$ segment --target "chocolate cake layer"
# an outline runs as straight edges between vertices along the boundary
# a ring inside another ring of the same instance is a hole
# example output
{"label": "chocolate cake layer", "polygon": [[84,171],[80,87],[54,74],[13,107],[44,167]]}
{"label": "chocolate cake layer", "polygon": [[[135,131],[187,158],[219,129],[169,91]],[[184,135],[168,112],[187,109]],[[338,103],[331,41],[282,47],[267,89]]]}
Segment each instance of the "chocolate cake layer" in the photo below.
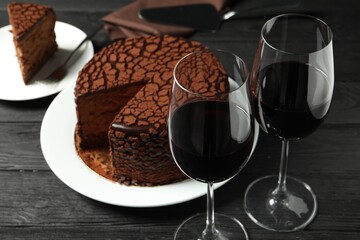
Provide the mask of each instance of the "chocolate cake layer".
{"label": "chocolate cake layer", "polygon": [[113,43],[96,54],[85,66],[79,74],[75,91],[77,115],[76,141],[78,151],[102,147],[105,148],[110,147],[110,157],[113,170],[113,179],[125,184],[147,186],[160,185],[178,181],[186,178],[176,165],[172,159],[168,143],[167,128],[167,118],[169,99],[172,83],[174,66],[182,57],[191,52],[206,49],[200,43],[166,35],[164,36],[151,36],[125,39]]}
{"label": "chocolate cake layer", "polygon": [[167,127],[166,123],[168,110],[169,96],[171,90],[173,75],[173,69],[176,64],[182,57],[191,52],[205,48],[197,42],[193,42],[180,38],[165,36],[163,37],[149,37],[143,48],[139,51],[142,65],[141,71],[147,82],[145,86],[123,107],[113,121],[109,133],[109,137],[114,176],[122,182],[135,185],[155,185],[164,184],[180,180],[185,178],[172,159],[168,144]]}
{"label": "chocolate cake layer", "polygon": [[11,17],[10,19],[10,23],[13,27],[12,31],[15,37],[17,38],[21,37],[25,33],[31,30],[43,17],[47,15],[49,11],[53,11],[48,7],[43,5],[39,5],[30,3],[9,3],[7,7],[8,8],[8,12]]}
{"label": "chocolate cake layer", "polygon": [[9,16],[9,20],[12,27],[13,39],[16,50],[16,54],[25,85],[29,83],[31,79],[49,58],[53,55],[57,48],[56,38],[54,30],[56,20],[56,16],[51,7],[29,3],[10,3],[7,7]]}

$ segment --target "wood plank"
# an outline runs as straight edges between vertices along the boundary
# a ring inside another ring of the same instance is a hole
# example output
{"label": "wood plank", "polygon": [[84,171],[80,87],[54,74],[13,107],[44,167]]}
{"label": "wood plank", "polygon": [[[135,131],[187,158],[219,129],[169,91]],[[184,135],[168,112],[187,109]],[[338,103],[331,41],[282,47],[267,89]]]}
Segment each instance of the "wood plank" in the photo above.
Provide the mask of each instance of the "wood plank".
{"label": "wood plank", "polygon": [[29,101],[0,101],[0,122],[41,122],[46,110],[55,96],[55,95],[47,97]]}
{"label": "wood plank", "polygon": [[[2,213],[0,220],[1,229],[0,233],[6,229],[10,231],[15,228],[32,229],[58,228],[63,229],[69,228],[78,229],[94,224],[99,227],[107,228],[116,227],[123,231],[121,227],[126,227],[126,232],[131,233],[133,228],[141,228],[146,232],[144,225],[157,226],[157,232],[163,224],[176,226],[181,220],[199,211],[204,211],[205,205],[205,199],[201,198],[190,202],[166,207],[141,209],[116,207],[91,200],[77,193],[65,186],[50,171],[39,171],[35,172],[29,171],[18,172],[12,171],[2,171],[0,177],[0,186],[2,190],[2,196],[0,200],[0,209]],[[311,177],[311,184],[316,190],[320,208],[316,219],[305,232],[310,233],[322,231],[341,232],[355,233],[359,234],[360,214],[359,204],[360,199],[351,198],[360,187],[359,177],[350,173],[345,177],[335,176],[331,173],[324,173]],[[249,181],[259,176],[246,174],[240,174],[234,179],[223,187],[216,191],[216,211],[235,216],[245,224],[252,233],[259,230],[243,212],[242,201],[243,191]],[[302,236],[301,232],[292,236]]]}
{"label": "wood plank", "polygon": [[[46,231],[40,227],[24,228],[20,227],[8,228],[4,228],[0,229],[0,233],[3,240],[23,240],[25,235],[28,240],[38,240],[59,239],[66,240],[81,239],[98,240],[102,239],[131,240],[137,240],[141,239],[152,240],[165,240],[172,239],[177,226],[164,223],[155,225],[150,224],[136,225],[131,224],[122,226],[113,225],[104,227],[105,226],[83,226],[74,228],[70,227],[46,227]],[[250,239],[261,239],[265,240],[269,239],[286,240],[317,240],[321,239],[334,240],[342,239],[343,240],[352,240],[359,239],[360,235],[356,232],[314,231],[304,230],[293,233],[278,233],[266,231],[258,228],[256,229],[248,229],[248,234],[250,235]],[[139,238],[139,236],[144,236],[143,238]]]}
{"label": "wood plank", "polygon": [[44,159],[41,151],[40,140],[40,122],[31,122],[23,123],[25,122],[15,123],[11,122],[9,123],[4,123],[0,124],[0,132],[1,136],[0,141],[0,169],[5,170],[48,170],[49,168]]}
{"label": "wood plank", "polygon": [[[305,230],[283,234],[263,230],[253,223],[245,214],[243,208],[243,194],[249,183],[259,177],[269,174],[277,174],[281,147],[280,141],[267,135],[262,132],[254,155],[242,172],[215,193],[215,211],[235,216],[241,220],[250,233],[250,239],[309,240],[328,239],[333,240],[338,239],[351,240],[360,239],[360,199],[359,195],[360,183],[360,116],[360,83],[358,79],[357,67],[360,63],[360,37],[358,15],[360,4],[357,0],[341,1],[317,1],[303,0],[304,8],[317,11],[317,15],[328,23],[334,30],[335,79],[334,97],[330,112],[324,123],[315,133],[300,141],[291,143],[290,147],[289,174],[305,181],[314,189],[319,201],[319,210],[315,219]],[[109,205],[92,200],[75,192],[59,180],[48,167],[42,155],[39,138],[42,118],[55,95],[50,97],[32,101],[14,102],[0,101],[0,236],[4,240],[41,239],[155,239],[171,239],[176,228],[185,218],[197,212],[205,212],[205,197],[184,203],[171,206],[155,208],[129,208]],[[213,48],[224,48],[241,56],[251,67],[261,28],[267,18],[228,21],[224,23],[220,31],[216,33],[208,33],[198,32],[189,36],[192,40],[197,40]],[[130,0],[114,1],[83,0],[71,1],[40,0],[36,2],[50,5],[54,7],[60,20],[74,25],[88,33],[98,24],[98,19],[109,12],[134,1]],[[96,52],[110,42],[102,30],[93,40]],[[8,1],[0,0],[0,26],[8,25],[6,8]]]}

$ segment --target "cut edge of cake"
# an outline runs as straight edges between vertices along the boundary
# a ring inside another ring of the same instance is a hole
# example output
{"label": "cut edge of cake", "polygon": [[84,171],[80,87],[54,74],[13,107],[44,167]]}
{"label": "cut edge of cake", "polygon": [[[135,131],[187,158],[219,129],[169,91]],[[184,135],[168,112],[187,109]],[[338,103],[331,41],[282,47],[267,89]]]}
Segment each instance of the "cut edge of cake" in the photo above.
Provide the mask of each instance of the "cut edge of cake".
{"label": "cut edge of cake", "polygon": [[43,5],[31,3],[18,3],[12,2],[7,5],[7,9],[9,17],[9,21],[12,28],[14,47],[15,45],[16,55],[20,68],[21,74],[25,84],[28,84],[35,75],[47,61],[56,51],[58,47],[56,40],[55,30],[56,16],[54,11],[51,7]]}
{"label": "cut edge of cake", "polygon": [[[129,84],[140,83],[141,87],[132,93],[134,94],[122,104],[113,117],[106,127],[107,135],[101,142],[107,142],[109,150],[109,159],[113,168],[113,179],[125,185],[152,186],[167,184],[180,181],[187,178],[176,165],[172,158],[168,142],[166,122],[167,116],[168,98],[171,90],[172,76],[172,70],[178,60],[189,52],[201,50],[207,48],[198,42],[187,40],[183,38],[166,35],[160,36],[151,36],[125,39],[114,42],[97,53],[84,67],[79,74],[75,90],[75,98],[78,122],[75,137],[78,153],[83,154],[87,146],[80,146],[84,141],[84,135],[82,135],[84,128],[84,114],[82,110],[89,111],[88,115],[94,117],[95,123],[88,122],[90,129],[103,124],[98,124],[96,119],[100,119],[102,113],[97,112],[96,108],[101,106],[101,112],[105,112],[106,104],[101,99],[101,94],[106,94],[111,89],[117,89],[119,95],[123,94],[121,88]],[[132,125],[131,115],[124,123],[123,119],[119,119],[119,114],[123,116],[130,113],[126,111],[132,105],[142,106],[138,109],[146,108],[147,103],[156,101],[161,104],[148,114],[155,116],[154,122],[146,125],[147,111],[134,115],[141,117]],[[153,96],[148,102],[140,100],[142,95]],[[162,79],[163,83],[153,82],[154,78]],[[88,100],[92,97],[99,99],[92,102]],[[90,151],[97,146],[91,146]],[[121,135],[125,130],[126,136]],[[122,161],[115,161],[121,157]],[[126,171],[121,172],[118,167]],[[161,61],[156,60],[160,57]]]}

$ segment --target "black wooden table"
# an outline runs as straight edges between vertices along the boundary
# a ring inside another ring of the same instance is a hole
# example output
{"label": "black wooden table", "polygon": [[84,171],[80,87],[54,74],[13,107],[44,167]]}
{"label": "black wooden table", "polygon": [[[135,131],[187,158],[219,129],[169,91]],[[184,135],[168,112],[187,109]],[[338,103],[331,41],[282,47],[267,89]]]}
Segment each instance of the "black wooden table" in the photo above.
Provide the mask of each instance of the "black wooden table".
{"label": "black wooden table", "polygon": [[[261,133],[255,153],[243,171],[228,183],[216,191],[215,211],[235,216],[241,220],[247,229],[251,239],[282,239],[286,240],[313,239],[360,239],[360,83],[359,79],[360,59],[360,4],[357,0],[347,1],[325,0],[317,1],[303,0],[302,10],[311,11],[330,25],[334,34],[335,86],[331,110],[324,124],[312,135],[290,146],[289,174],[304,180],[313,188],[317,195],[319,203],[319,209],[315,219],[306,229],[291,233],[277,233],[264,230],[255,225],[243,211],[243,196],[246,186],[256,178],[269,174],[277,174],[279,162],[281,142]],[[185,218],[197,212],[205,210],[205,198],[201,197],[191,201],[171,206],[151,208],[132,208],[110,205],[90,199],[71,189],[55,176],[48,166],[43,156],[40,144],[40,127],[45,112],[55,96],[51,96],[36,100],[26,101],[0,101],[0,239],[167,239],[171,239],[176,228]],[[189,37],[211,47],[217,47],[229,50],[239,55],[251,66],[258,40],[261,27],[268,18],[252,18],[225,22],[218,33],[197,32]],[[55,9],[59,21],[66,22],[90,33],[100,17],[133,1],[95,0],[39,0],[35,2],[51,5]],[[92,39],[96,52],[110,42],[105,33],[101,32]],[[0,0],[0,27],[8,25],[6,9],[8,1]]]}

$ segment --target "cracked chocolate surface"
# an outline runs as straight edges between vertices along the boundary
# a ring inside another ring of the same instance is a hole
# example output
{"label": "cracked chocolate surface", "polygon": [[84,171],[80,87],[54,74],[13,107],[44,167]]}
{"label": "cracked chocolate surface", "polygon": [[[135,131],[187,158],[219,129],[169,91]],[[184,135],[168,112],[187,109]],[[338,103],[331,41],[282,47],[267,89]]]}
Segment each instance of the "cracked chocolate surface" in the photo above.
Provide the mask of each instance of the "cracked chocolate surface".
{"label": "cracked chocolate surface", "polygon": [[[101,140],[102,144],[110,143],[110,157],[113,168],[113,178],[124,184],[131,185],[149,186],[165,184],[178,181],[186,178],[173,161],[168,144],[167,128],[166,124],[169,100],[173,77],[172,73],[175,65],[182,57],[191,52],[206,49],[200,43],[166,35],[164,36],[151,36],[125,39],[113,43],[96,54],[82,70],[79,74],[75,91],[78,118],[77,129],[77,138],[82,148],[89,146],[95,147]],[[129,93],[129,89],[136,85],[137,89]],[[107,113],[107,121],[104,120]],[[126,97],[126,101],[121,101]]]}
{"label": "cracked chocolate surface", "polygon": [[31,3],[9,3],[7,7],[9,15],[11,15],[10,22],[12,26],[12,31],[15,37],[20,37],[27,32],[36,24],[49,13],[54,13],[51,7],[47,7],[49,6],[35,4]]}
{"label": "cracked chocolate surface", "polygon": [[56,38],[54,29],[55,27],[56,17],[55,13],[51,8],[47,6],[29,3],[9,3],[7,7],[10,22],[12,29],[14,46],[15,44],[16,53],[21,73],[25,84],[28,84],[32,78],[55,52],[57,48]]}
{"label": "cracked chocolate surface", "polygon": [[[167,36],[165,37],[155,37],[149,38],[155,43],[147,44],[141,50],[133,51],[140,54],[136,58],[142,58],[139,64],[143,68],[138,72],[136,72],[136,76],[140,74],[148,82],[127,104],[116,117],[113,122],[119,125],[123,125],[122,129],[130,128],[134,126],[142,127],[143,131],[139,131],[139,134],[146,138],[146,134],[161,134],[165,129],[169,100],[169,95],[171,90],[174,66],[182,57],[191,52],[200,50],[205,47],[196,42],[192,42],[179,38]],[[118,131],[116,134],[118,138],[125,137],[127,131]],[[144,126],[148,126],[148,131],[144,131]]]}

